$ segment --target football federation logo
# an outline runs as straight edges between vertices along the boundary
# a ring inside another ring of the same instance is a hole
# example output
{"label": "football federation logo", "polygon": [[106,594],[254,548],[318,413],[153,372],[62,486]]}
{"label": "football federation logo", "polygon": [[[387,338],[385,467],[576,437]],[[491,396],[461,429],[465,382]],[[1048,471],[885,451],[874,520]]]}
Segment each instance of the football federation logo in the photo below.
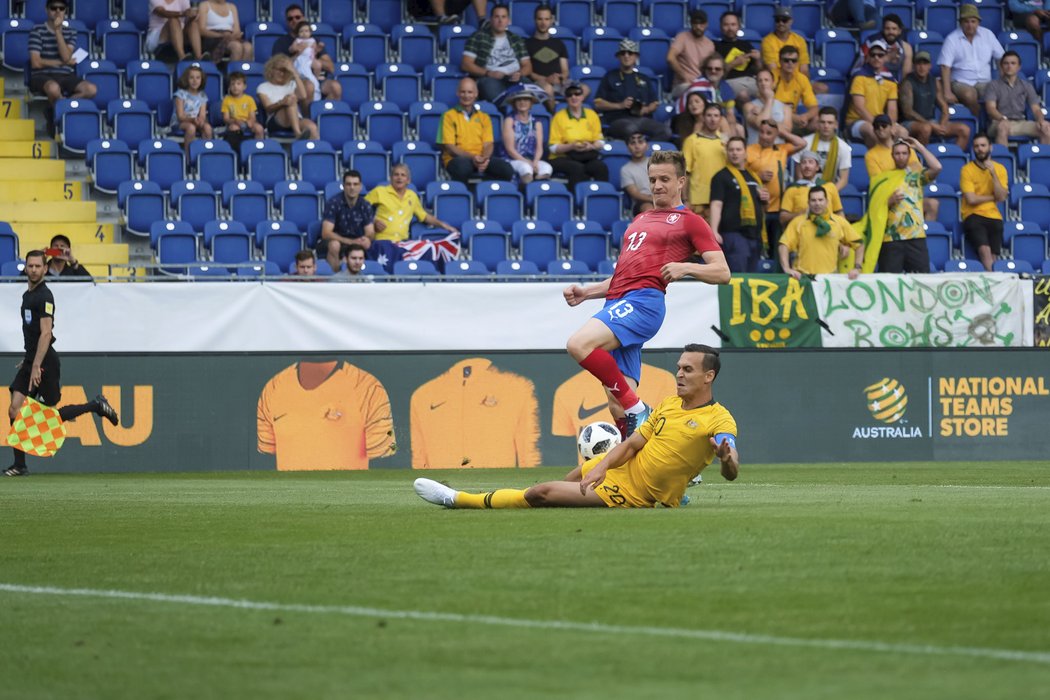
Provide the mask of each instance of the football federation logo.
{"label": "football federation logo", "polygon": [[908,398],[904,387],[896,379],[884,378],[879,381],[865,388],[864,391],[868,408],[874,418],[883,423],[890,424],[898,422],[904,415],[908,404]]}
{"label": "football federation logo", "polygon": [[672,213],[667,216],[666,222],[669,224],[673,224],[677,222],[681,218],[681,214],[677,213]]}

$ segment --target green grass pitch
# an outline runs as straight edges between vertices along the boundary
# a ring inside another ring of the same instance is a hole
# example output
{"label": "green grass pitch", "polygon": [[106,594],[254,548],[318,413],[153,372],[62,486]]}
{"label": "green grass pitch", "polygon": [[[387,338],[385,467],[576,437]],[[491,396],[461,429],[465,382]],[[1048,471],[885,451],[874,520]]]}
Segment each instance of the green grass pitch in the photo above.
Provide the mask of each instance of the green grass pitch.
{"label": "green grass pitch", "polygon": [[[1050,462],[982,463],[743,466],[739,481],[726,484],[713,468],[687,508],[626,511],[584,510],[447,511],[417,499],[409,471],[324,474],[41,475],[0,481],[0,698],[687,698],[807,700],[1050,699]],[[563,469],[434,472],[428,475],[468,490],[527,485],[562,475]]]}

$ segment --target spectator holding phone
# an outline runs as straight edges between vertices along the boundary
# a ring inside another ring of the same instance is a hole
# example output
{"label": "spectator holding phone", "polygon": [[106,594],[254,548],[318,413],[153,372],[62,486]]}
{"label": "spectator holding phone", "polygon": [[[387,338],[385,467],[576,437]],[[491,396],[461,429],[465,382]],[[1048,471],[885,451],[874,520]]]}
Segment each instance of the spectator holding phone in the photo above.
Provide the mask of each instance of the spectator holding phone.
{"label": "spectator holding phone", "polygon": [[78,277],[85,281],[92,281],[92,276],[79,262],[72,254],[70,238],[62,234],[58,234],[52,237],[48,248],[45,252],[49,259],[46,273],[47,277]]}

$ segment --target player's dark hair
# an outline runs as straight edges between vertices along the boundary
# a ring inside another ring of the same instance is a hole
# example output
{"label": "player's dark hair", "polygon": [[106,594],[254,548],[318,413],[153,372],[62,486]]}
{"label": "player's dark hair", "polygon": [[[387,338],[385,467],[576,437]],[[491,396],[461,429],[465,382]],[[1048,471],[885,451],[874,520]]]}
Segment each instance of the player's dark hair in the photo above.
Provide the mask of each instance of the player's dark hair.
{"label": "player's dark hair", "polygon": [[71,242],[69,238],[63,234],[56,234],[50,239],[49,247],[54,247],[56,243],[64,243],[67,247],[71,247]]}
{"label": "player's dark hair", "polygon": [[297,263],[308,260],[315,260],[316,258],[314,251],[311,249],[304,249],[299,251],[295,254],[294,258]]}
{"label": "player's dark hair", "polygon": [[31,250],[24,256],[26,261],[33,257],[38,257],[46,262],[46,255],[44,251],[40,250]]}
{"label": "player's dark hair", "polygon": [[680,151],[670,150],[660,150],[654,152],[649,160],[649,166],[663,164],[670,164],[674,165],[677,178],[686,176],[686,167],[684,155]]}
{"label": "player's dark hair", "polygon": [[694,353],[701,353],[704,357],[702,367],[703,371],[714,371],[716,378],[720,370],[720,359],[718,350],[710,346],[703,344],[690,343],[684,347],[683,352]]}

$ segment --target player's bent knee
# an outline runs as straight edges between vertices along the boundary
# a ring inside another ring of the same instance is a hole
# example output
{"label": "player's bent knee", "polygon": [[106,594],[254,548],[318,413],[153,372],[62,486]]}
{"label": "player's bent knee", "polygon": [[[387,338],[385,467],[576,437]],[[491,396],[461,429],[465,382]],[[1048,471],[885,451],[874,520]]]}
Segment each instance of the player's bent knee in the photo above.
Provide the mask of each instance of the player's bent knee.
{"label": "player's bent knee", "polygon": [[542,483],[527,489],[524,496],[527,503],[532,507],[542,507],[550,503],[549,499],[551,491],[550,485],[546,483]]}

